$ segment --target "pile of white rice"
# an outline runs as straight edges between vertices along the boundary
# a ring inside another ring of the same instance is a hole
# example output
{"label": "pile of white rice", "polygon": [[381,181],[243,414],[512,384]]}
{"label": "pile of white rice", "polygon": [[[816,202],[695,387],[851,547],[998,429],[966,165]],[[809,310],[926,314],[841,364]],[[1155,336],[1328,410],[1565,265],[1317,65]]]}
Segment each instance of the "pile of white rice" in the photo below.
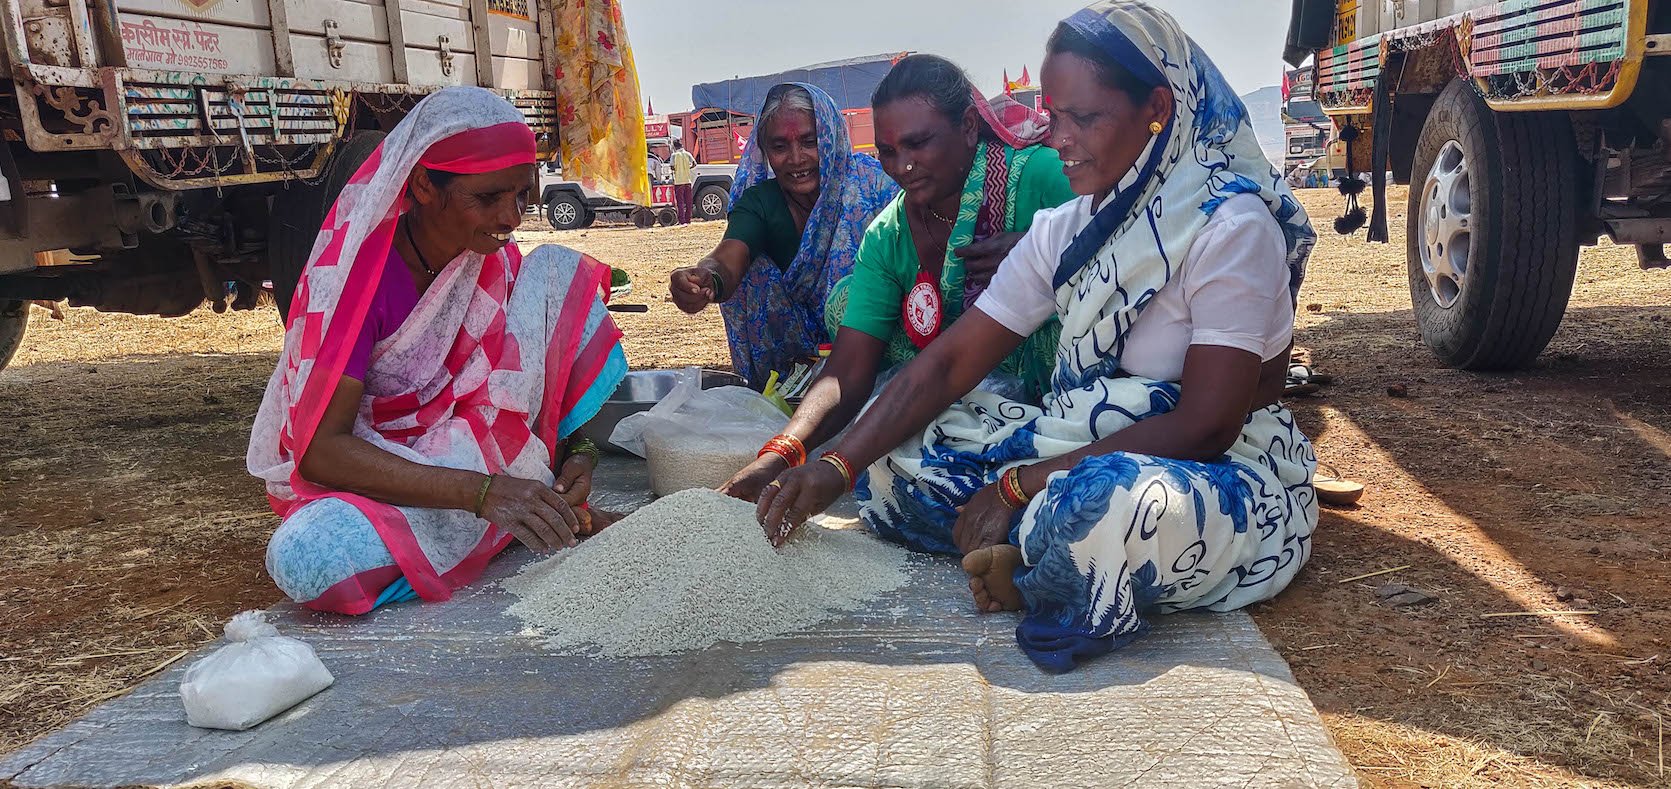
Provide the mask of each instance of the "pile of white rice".
{"label": "pile of white rice", "polygon": [[573,549],[529,566],[502,585],[520,599],[508,609],[555,651],[613,657],[665,655],[726,642],[749,643],[789,634],[862,607],[866,602],[907,583],[906,552],[857,531],[805,526],[780,549],[772,549],[755,518],[755,506],[709,490],[688,490],[659,499]]}

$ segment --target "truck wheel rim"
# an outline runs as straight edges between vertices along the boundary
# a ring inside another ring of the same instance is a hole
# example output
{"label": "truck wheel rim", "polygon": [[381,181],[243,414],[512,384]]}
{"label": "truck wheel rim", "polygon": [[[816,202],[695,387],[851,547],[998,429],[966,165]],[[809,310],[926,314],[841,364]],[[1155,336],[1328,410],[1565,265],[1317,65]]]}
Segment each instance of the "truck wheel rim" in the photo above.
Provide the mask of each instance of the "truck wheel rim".
{"label": "truck wheel rim", "polygon": [[709,194],[703,197],[701,205],[703,211],[705,215],[718,215],[723,209],[723,200],[718,194]]}
{"label": "truck wheel rim", "polygon": [[1420,254],[1421,264],[1435,302],[1447,310],[1458,302],[1465,288],[1469,272],[1469,255],[1471,247],[1471,182],[1466,154],[1458,141],[1449,141],[1441,150],[1425,182],[1420,217]]}
{"label": "truck wheel rim", "polygon": [[577,218],[577,211],[573,205],[566,203],[561,203],[553,207],[552,213],[555,224],[572,224]]}

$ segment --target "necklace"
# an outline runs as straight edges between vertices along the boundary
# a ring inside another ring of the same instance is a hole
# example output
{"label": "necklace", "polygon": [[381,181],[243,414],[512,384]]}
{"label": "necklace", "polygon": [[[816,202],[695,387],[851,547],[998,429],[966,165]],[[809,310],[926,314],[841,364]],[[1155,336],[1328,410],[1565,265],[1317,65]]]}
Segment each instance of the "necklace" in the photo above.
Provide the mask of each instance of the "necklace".
{"label": "necklace", "polygon": [[[936,232],[936,226],[931,224],[926,221],[922,221],[923,228],[927,233],[930,241],[937,247],[949,242],[949,237],[950,227],[947,228],[948,237],[943,241],[941,240]],[[949,226],[955,224],[954,220],[949,220],[941,216],[936,212],[931,209],[925,209],[928,213],[941,222]]]}
{"label": "necklace", "polygon": [[411,223],[409,219],[403,218],[402,223],[404,228],[404,232],[409,243],[418,259],[423,270],[432,277],[439,277],[439,272],[431,268],[425,257],[416,242],[411,229]]}
{"label": "necklace", "polygon": [[956,220],[955,218],[948,218],[939,214],[939,213],[932,208],[926,208],[927,212],[934,218],[946,224],[951,225],[955,224]]}

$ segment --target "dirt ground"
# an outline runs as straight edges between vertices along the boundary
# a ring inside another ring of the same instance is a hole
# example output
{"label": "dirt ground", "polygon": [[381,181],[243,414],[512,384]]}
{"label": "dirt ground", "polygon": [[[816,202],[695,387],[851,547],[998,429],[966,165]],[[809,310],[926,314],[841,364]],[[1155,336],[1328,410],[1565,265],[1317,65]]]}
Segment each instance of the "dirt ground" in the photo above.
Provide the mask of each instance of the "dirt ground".
{"label": "dirt ground", "polygon": [[[1402,248],[1331,235],[1340,196],[1315,190],[1303,197],[1325,234],[1301,297],[1299,344],[1339,383],[1294,404],[1324,461],[1370,486],[1360,508],[1325,512],[1310,565],[1290,591],[1253,612],[1323,713],[1335,738],[1369,786],[1668,785],[1663,721],[1671,709],[1671,392],[1671,273],[1638,271],[1628,250],[1605,247],[1585,251],[1569,317],[1536,370],[1513,375],[1476,375],[1442,369],[1421,345],[1409,309]],[[0,753],[61,725],[211,639],[231,613],[278,600],[261,566],[265,541],[275,524],[257,485],[242,472],[248,426],[276,357],[281,335],[274,311],[151,320],[76,310],[62,323],[37,312],[22,352],[0,381],[0,590]],[[685,317],[661,298],[667,271],[697,259],[720,237],[720,224],[642,231],[619,227],[555,234],[530,224],[524,245],[560,240],[631,272],[647,314],[617,314],[636,367],[727,363],[718,316]],[[1380,601],[1387,584],[1404,584],[1434,599],[1402,608]],[[1592,611],[1589,615],[1491,617],[1550,609]],[[1394,235],[1403,237],[1403,191],[1394,199]]]}

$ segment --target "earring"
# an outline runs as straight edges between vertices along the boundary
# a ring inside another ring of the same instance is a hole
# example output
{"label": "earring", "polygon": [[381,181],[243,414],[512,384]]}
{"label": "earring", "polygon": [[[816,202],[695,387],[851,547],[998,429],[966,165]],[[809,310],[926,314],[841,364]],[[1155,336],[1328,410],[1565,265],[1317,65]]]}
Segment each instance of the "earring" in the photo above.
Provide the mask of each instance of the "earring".
{"label": "earring", "polygon": [[1149,130],[1152,135],[1158,135],[1164,130],[1164,126],[1158,121],[1154,121],[1149,126]]}

